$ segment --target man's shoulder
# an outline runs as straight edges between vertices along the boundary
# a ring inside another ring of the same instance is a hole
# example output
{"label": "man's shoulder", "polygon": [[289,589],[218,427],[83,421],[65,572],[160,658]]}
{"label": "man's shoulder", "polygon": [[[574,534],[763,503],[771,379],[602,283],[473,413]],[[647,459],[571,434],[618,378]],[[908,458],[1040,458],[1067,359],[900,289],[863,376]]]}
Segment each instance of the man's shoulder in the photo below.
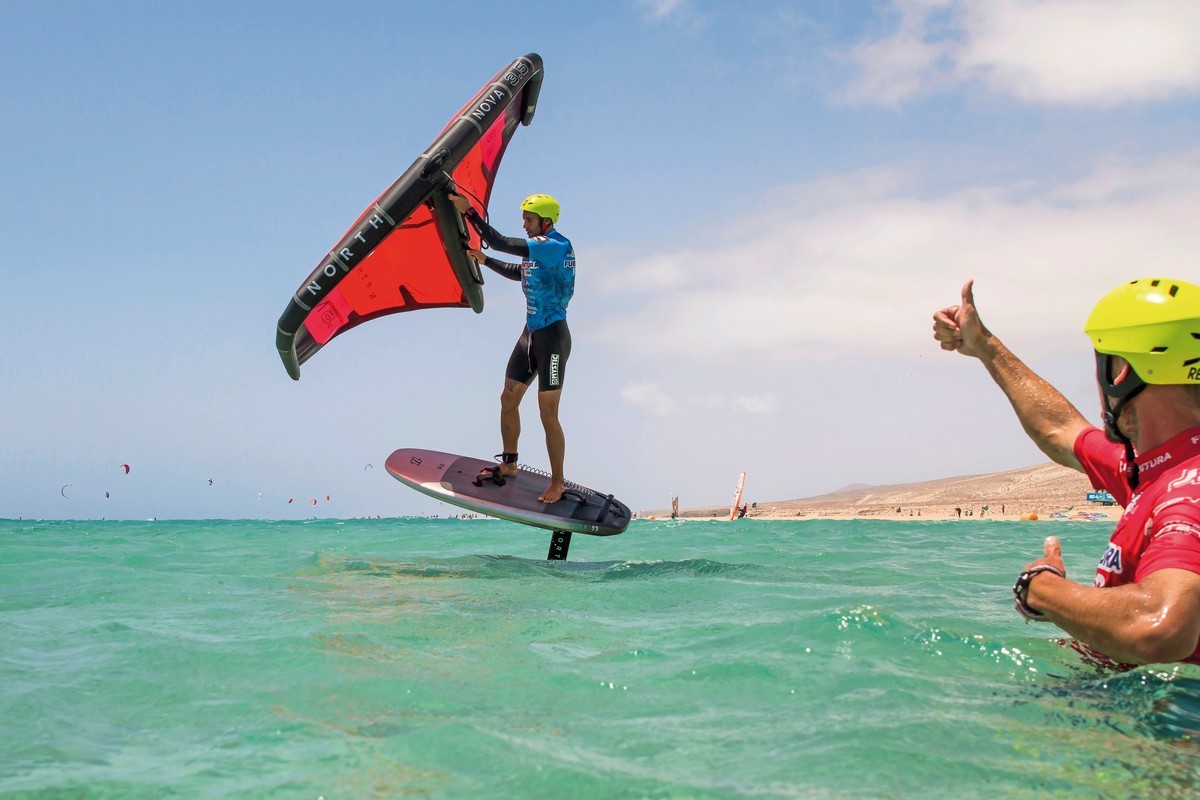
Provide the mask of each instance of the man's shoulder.
{"label": "man's shoulder", "polygon": [[[1165,464],[1164,471],[1155,479],[1155,485],[1161,498],[1176,497],[1186,497],[1193,501],[1200,500],[1200,450],[1194,449],[1200,442],[1200,429],[1184,432],[1190,435],[1191,452],[1175,453],[1176,459]],[[1170,459],[1172,454],[1168,453],[1161,458]]]}
{"label": "man's shoulder", "polygon": [[1127,506],[1130,501],[1130,489],[1124,473],[1124,447],[1108,439],[1104,431],[1094,426],[1089,425],[1079,432],[1074,443],[1074,454],[1084,473],[1088,476],[1093,488],[1106,490],[1123,506]]}
{"label": "man's shoulder", "polygon": [[1098,473],[1107,471],[1123,461],[1125,452],[1123,445],[1110,440],[1102,429],[1089,425],[1078,432],[1073,445],[1073,451],[1084,471],[1093,477],[1099,477]]}
{"label": "man's shoulder", "polygon": [[1077,450],[1082,447],[1093,448],[1098,448],[1102,450],[1122,449],[1120,446],[1108,439],[1103,430],[1094,425],[1088,425],[1080,430],[1076,437],[1074,445]]}
{"label": "man's shoulder", "polygon": [[1200,458],[1194,458],[1180,464],[1178,468],[1162,476],[1162,489],[1161,496],[1165,498],[1186,498],[1193,502],[1200,501]]}
{"label": "man's shoulder", "polygon": [[570,241],[555,232],[549,234],[534,237],[529,240],[530,248],[545,254],[550,258],[562,258],[573,252],[573,247]]}

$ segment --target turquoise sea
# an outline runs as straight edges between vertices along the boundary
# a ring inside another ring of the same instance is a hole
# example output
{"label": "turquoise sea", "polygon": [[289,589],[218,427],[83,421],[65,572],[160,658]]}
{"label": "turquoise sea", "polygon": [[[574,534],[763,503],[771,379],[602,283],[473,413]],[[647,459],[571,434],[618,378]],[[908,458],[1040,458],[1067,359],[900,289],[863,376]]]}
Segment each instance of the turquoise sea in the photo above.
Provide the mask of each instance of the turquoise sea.
{"label": "turquoise sea", "polygon": [[1143,668],[1123,674],[1104,671],[1058,643],[1054,628],[1025,624],[1011,608],[1010,583],[1050,532],[1061,537],[1072,578],[1089,580],[1112,525],[1085,523],[820,521],[636,522],[618,538],[574,537],[568,562],[546,562],[549,533],[491,520],[380,519],[335,521],[0,522],[0,798],[939,798],[1182,798],[1200,795],[1200,673],[1192,668]]}

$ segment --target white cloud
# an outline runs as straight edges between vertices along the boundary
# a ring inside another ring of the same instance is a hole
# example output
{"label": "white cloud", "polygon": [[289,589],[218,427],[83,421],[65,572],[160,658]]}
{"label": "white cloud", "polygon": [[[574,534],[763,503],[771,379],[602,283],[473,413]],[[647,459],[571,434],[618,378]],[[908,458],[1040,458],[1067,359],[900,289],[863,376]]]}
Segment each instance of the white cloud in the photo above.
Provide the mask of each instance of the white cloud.
{"label": "white cloud", "polygon": [[771,414],[779,408],[779,400],[772,392],[757,396],[740,396],[733,399],[734,408],[753,414]]}
{"label": "white cloud", "polygon": [[846,99],[852,103],[894,105],[915,95],[952,83],[947,71],[953,52],[953,42],[931,40],[931,21],[935,11],[953,6],[953,0],[896,0],[895,6],[900,18],[897,31],[889,37],[857,45],[846,54],[848,60],[858,64],[860,71],[857,81],[846,91]]}
{"label": "white cloud", "polygon": [[977,80],[994,91],[1031,103],[1106,107],[1128,102],[1153,101],[1200,91],[1200,3],[1169,0],[895,0],[900,20],[895,34],[856,46],[846,55],[862,69],[857,80],[845,93],[849,102],[895,104],[919,94],[937,91],[953,84]]}
{"label": "white cloud", "polygon": [[620,395],[621,399],[630,406],[644,410],[655,416],[667,416],[673,413],[677,406],[676,402],[657,386],[653,384],[630,384],[622,389]]}
{"label": "white cloud", "polygon": [[674,14],[681,13],[687,8],[689,0],[636,0],[638,6],[642,11],[644,18],[651,21],[662,20]]}
{"label": "white cloud", "polygon": [[[623,310],[606,315],[597,337],[628,351],[626,358],[772,364],[793,360],[907,356],[930,347],[930,316],[939,307],[956,302],[962,282],[974,277],[983,318],[1025,338],[1036,352],[1061,350],[1077,332],[1096,298],[1123,280],[1157,273],[1195,280],[1200,235],[1200,154],[1197,150],[1147,163],[1107,162],[1069,184],[1042,187],[1029,184],[966,187],[926,197],[894,171],[854,173],[777,192],[699,247],[670,249],[673,242],[660,243],[668,252],[599,264],[607,292],[620,296]],[[646,278],[657,268],[673,274],[674,288],[666,293]]]}
{"label": "white cloud", "polygon": [[[686,409],[709,412],[733,409],[752,414],[769,414],[778,410],[780,404],[777,396],[770,392],[759,395],[744,395],[731,398],[716,393],[694,394],[678,401],[655,383],[633,383],[625,386],[620,393],[622,400],[629,406],[640,409],[654,416],[669,416]],[[742,376],[729,376],[736,379]]]}
{"label": "white cloud", "polygon": [[1171,0],[1140,0],[1128,1],[1064,0],[1047,4],[1010,1],[967,6],[966,29],[970,40],[957,62],[962,74],[979,77],[995,90],[1013,95],[1029,102],[1108,106],[1130,101],[1159,100],[1177,93],[1193,93],[1200,89],[1200,3]]}

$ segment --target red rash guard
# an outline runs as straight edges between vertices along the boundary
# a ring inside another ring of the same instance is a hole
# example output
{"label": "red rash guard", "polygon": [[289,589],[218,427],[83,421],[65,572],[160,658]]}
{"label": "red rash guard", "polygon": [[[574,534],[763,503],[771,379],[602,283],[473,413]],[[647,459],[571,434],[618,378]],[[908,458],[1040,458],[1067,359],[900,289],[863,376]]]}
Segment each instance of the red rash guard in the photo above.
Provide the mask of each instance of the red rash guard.
{"label": "red rash guard", "polygon": [[[1075,442],[1074,451],[1095,489],[1107,490],[1125,510],[1111,537],[1094,579],[1095,587],[1113,587],[1138,582],[1155,571],[1168,568],[1181,569],[1200,574],[1200,427],[1188,430],[1137,458],[1140,482],[1138,489],[1132,493],[1125,478],[1124,447],[1108,440],[1102,430],[1092,427],[1082,432]],[[1200,664],[1199,646],[1185,661]]]}

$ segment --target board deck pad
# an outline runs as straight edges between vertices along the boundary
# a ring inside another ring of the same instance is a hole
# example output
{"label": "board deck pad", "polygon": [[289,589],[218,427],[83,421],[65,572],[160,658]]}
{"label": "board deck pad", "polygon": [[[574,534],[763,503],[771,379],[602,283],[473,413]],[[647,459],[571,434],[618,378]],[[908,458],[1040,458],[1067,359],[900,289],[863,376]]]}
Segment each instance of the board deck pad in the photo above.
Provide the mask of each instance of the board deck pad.
{"label": "board deck pad", "polygon": [[496,462],[430,450],[405,448],[394,451],[386,460],[386,468],[391,475],[411,488],[442,501],[491,516],[547,530],[603,536],[621,534],[627,527],[631,518],[630,508],[611,496],[569,482],[563,498],[550,505],[537,500],[550,481],[546,474],[519,467],[517,478],[507,478],[503,486],[485,479],[480,486],[473,485],[481,471],[497,466]]}

